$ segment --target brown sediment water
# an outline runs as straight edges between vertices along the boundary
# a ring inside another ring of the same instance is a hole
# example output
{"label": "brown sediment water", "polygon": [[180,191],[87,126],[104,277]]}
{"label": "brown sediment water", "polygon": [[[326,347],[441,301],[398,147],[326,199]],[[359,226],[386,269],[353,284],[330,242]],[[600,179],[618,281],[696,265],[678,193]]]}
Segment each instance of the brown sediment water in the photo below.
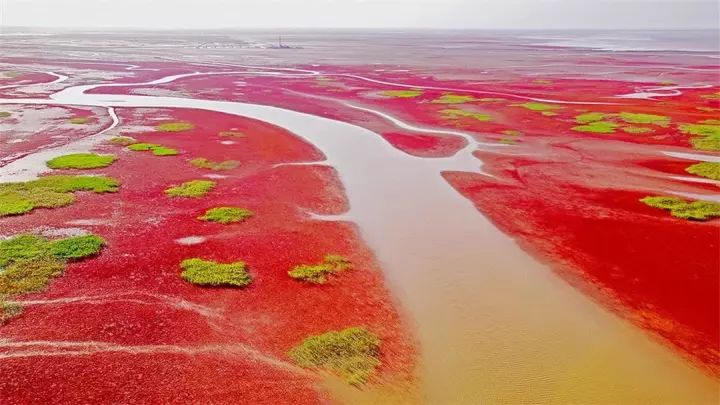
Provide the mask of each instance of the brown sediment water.
{"label": "brown sediment water", "polygon": [[[166,97],[84,94],[93,85],[69,88],[52,96],[52,103],[120,107],[195,108],[245,116],[278,125],[311,142],[327,156],[327,164],[335,167],[345,187],[351,208],[347,216],[358,224],[363,237],[375,253],[392,290],[406,312],[421,347],[418,369],[420,401],[435,404],[520,403],[595,403],[712,404],[718,401],[717,382],[641,331],[607,311],[557,277],[550,269],[530,257],[510,238],[498,230],[440,176],[443,171],[479,171],[481,163],[471,156],[472,148],[451,158],[419,158],[397,151],[379,135],[355,125],[275,107],[238,103]],[[360,391],[332,390],[347,397],[350,403],[361,397]],[[174,76],[141,85],[170,82],[184,76]]]}

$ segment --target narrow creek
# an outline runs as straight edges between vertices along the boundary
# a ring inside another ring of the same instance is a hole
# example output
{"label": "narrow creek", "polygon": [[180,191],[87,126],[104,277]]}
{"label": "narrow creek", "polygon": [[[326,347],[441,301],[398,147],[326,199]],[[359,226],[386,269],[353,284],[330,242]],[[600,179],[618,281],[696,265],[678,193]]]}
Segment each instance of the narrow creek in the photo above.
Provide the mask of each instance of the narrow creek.
{"label": "narrow creek", "polygon": [[[600,307],[556,276],[550,269],[535,260],[492,224],[440,176],[443,171],[479,172],[482,163],[467,153],[440,159],[413,157],[394,148],[377,134],[356,125],[271,106],[184,98],[84,93],[88,90],[105,85],[71,87],[52,95],[50,99],[0,99],[0,104],[50,104],[96,106],[111,108],[136,107],[192,108],[244,116],[277,125],[310,142],[327,156],[327,164],[336,168],[350,203],[349,218],[356,222],[365,241],[376,254],[391,289],[400,302],[421,345],[419,363],[420,391],[425,402],[435,404],[519,403],[652,403],[656,404],[713,403],[717,398],[716,382],[636,328]],[[0,170],[0,181],[13,181],[13,173],[35,171],[32,157],[17,160],[9,170]],[[141,85],[166,83],[196,74],[171,76]]]}

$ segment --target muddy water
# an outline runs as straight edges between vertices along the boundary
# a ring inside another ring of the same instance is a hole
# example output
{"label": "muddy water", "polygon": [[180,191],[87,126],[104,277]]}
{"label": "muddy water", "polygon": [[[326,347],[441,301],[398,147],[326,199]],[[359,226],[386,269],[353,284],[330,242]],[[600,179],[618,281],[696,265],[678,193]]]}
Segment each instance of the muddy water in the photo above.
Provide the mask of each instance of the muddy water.
{"label": "muddy water", "polygon": [[336,168],[345,187],[352,209],[347,215],[357,223],[365,240],[375,252],[392,289],[411,319],[421,346],[419,370],[421,395],[425,402],[434,404],[521,403],[598,403],[709,404],[717,401],[717,383],[641,332],[607,312],[556,277],[549,269],[533,260],[445,182],[439,174],[444,170],[479,171],[480,162],[465,154],[443,159],[414,158],[393,148],[378,135],[354,125],[279,108],[238,103],[161,97],[83,94],[79,86],[53,95],[54,103],[124,107],[168,107],[204,109],[250,117],[278,125],[311,142],[326,154],[328,163]]}

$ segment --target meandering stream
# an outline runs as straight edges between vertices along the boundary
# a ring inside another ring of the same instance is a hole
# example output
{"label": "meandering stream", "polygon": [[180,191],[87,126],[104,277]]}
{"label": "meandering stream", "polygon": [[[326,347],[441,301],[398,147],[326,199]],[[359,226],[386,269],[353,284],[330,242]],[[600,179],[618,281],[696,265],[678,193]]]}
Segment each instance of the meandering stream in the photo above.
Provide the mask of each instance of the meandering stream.
{"label": "meandering stream", "polygon": [[[717,394],[715,382],[636,328],[600,307],[556,276],[549,268],[533,259],[493,225],[440,176],[443,171],[479,172],[480,162],[464,153],[441,159],[413,157],[394,148],[379,135],[361,127],[335,120],[271,106],[221,101],[152,96],[89,94],[85,91],[108,85],[73,86],[52,95],[50,99],[4,99],[0,103],[100,106],[110,108],[135,107],[190,108],[244,116],[275,124],[310,142],[327,156],[327,164],[335,167],[350,200],[349,218],[356,222],[363,237],[375,253],[392,290],[406,313],[421,345],[419,364],[420,387],[423,398],[431,404],[524,403],[713,403]],[[0,169],[0,182],[13,180],[12,173],[24,168],[34,172],[37,161],[28,156]],[[200,74],[169,76],[143,85],[161,84]]]}

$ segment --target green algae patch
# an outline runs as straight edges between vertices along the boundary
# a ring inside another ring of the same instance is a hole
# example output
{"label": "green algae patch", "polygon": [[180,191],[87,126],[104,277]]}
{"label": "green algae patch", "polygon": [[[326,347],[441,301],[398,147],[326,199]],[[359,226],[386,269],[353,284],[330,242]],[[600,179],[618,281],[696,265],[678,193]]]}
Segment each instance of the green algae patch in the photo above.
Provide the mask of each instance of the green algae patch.
{"label": "green algae patch", "polygon": [[622,131],[627,133],[630,134],[645,134],[654,133],[655,131],[651,128],[646,127],[630,126],[625,126],[621,128]]}
{"label": "green algae patch", "polygon": [[179,132],[188,131],[193,129],[196,127],[192,123],[184,122],[169,122],[167,123],[163,123],[156,126],[154,130],[161,132]]}
{"label": "green algae patch", "polygon": [[124,136],[117,136],[119,137],[114,137],[109,140],[110,143],[117,145],[123,146],[127,146],[132,145],[138,143],[138,142],[135,138]]}
{"label": "green algae patch", "polygon": [[246,135],[246,134],[240,131],[221,131],[218,135],[221,137],[235,137],[239,138],[247,136]]}
{"label": "green algae patch", "polygon": [[703,221],[711,219],[715,217],[720,217],[720,203],[702,200],[689,202],[680,198],[669,196],[650,196],[639,200],[649,206],[670,211],[672,216],[683,219],[692,220]]}
{"label": "green algae patch", "polygon": [[461,104],[468,103],[476,101],[475,97],[468,95],[462,95],[450,93],[447,93],[432,101],[432,103],[439,104]]}
{"label": "green algae patch", "polygon": [[231,160],[221,162],[217,162],[209,160],[205,158],[198,158],[190,160],[190,164],[198,168],[207,169],[217,171],[221,171],[230,170],[239,166],[239,162]]}
{"label": "green algae patch", "polygon": [[69,123],[76,125],[83,125],[88,123],[89,122],[89,118],[87,117],[74,117],[69,120]]}
{"label": "green algae patch", "polygon": [[288,274],[292,278],[298,280],[315,284],[326,284],[329,275],[350,269],[352,265],[349,260],[342,256],[333,254],[329,255],[326,255],[321,263],[313,265],[300,265],[293,268]]}
{"label": "green algae patch", "polygon": [[552,112],[555,110],[562,109],[563,107],[555,105],[545,103],[535,102],[528,102],[521,104],[513,104],[513,106],[520,107],[533,111],[540,112]]}
{"label": "green algae patch", "polygon": [[104,245],[104,241],[97,236],[91,235],[54,240],[49,240],[40,236],[29,234],[23,234],[0,242],[0,295],[15,295],[42,291],[47,287],[51,280],[59,276],[64,272],[67,262],[81,260],[99,254]]}
{"label": "green algae patch", "polygon": [[206,180],[192,180],[169,188],[164,191],[170,197],[200,198],[206,195],[215,188],[217,182]]}
{"label": "green algae patch", "polygon": [[388,97],[397,98],[416,98],[422,95],[424,91],[417,89],[411,89],[407,90],[391,90],[381,91],[381,95]]}
{"label": "green algae patch", "polygon": [[720,163],[716,162],[702,162],[689,166],[686,170],[688,173],[707,178],[715,180],[720,180]]}
{"label": "green algae patch", "polygon": [[45,208],[49,209],[67,206],[75,203],[75,197],[72,193],[80,191],[89,191],[97,193],[106,193],[117,192],[119,184],[116,180],[102,176],[47,176],[36,180],[18,183],[6,183],[0,184],[0,217],[22,215],[30,212],[37,208]]}
{"label": "green algae patch", "polygon": [[178,154],[177,150],[163,146],[163,145],[151,143],[135,143],[128,146],[128,149],[134,151],[151,151],[154,155],[159,156],[174,156]]}
{"label": "green algae patch", "polygon": [[443,118],[447,120],[455,120],[464,118],[468,118],[477,120],[482,122],[486,122],[491,121],[490,115],[482,113],[460,109],[444,109],[440,111]]}
{"label": "green algae patch", "polygon": [[576,116],[575,119],[576,123],[581,124],[586,124],[599,121],[603,121],[606,117],[606,114],[597,112],[587,112],[589,113],[584,113]]}
{"label": "green algae patch", "polygon": [[576,126],[571,129],[578,132],[607,134],[614,133],[619,124],[608,121],[595,121],[597,122],[592,122],[586,125]]}
{"label": "green algae patch", "polygon": [[237,207],[218,207],[207,210],[203,216],[198,217],[198,219],[209,222],[215,222],[223,224],[238,223],[243,221],[253,216],[253,212],[249,210]]}
{"label": "green algae patch", "polygon": [[0,296],[0,326],[6,323],[12,319],[17,317],[21,315],[23,311],[22,305],[17,302],[9,302],[4,300]]}
{"label": "green algae patch", "polygon": [[252,282],[252,278],[247,269],[245,262],[219,263],[196,258],[184,260],[179,266],[183,269],[181,276],[184,280],[199,286],[205,286],[220,287],[224,286],[235,287],[244,287],[248,285]]}
{"label": "green algae patch", "polygon": [[8,118],[12,116],[13,115],[9,112],[4,111],[0,111],[0,118]]}
{"label": "green algae patch", "polygon": [[347,382],[354,385],[364,384],[372,375],[381,363],[379,357],[381,339],[364,327],[352,327],[338,331],[332,331],[306,338],[298,345],[290,350],[288,354],[298,365],[307,368],[323,369],[337,374]]}
{"label": "green algae patch", "polygon": [[665,116],[651,114],[635,113],[621,112],[618,116],[623,122],[630,124],[650,124],[665,127],[670,124],[670,118]]}
{"label": "green algae patch", "polygon": [[100,155],[92,153],[79,153],[75,154],[70,154],[57,157],[50,160],[46,163],[49,168],[56,169],[91,169],[107,167],[116,161],[118,159],[113,155]]}

